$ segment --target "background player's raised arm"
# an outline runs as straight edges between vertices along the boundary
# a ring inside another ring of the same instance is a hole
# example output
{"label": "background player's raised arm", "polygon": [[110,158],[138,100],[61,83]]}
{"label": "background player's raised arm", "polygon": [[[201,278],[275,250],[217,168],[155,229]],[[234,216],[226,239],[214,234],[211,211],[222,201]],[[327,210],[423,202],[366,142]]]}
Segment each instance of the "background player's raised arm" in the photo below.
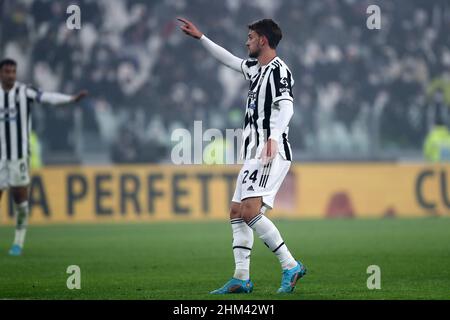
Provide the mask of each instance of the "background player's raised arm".
{"label": "background player's raised arm", "polygon": [[242,72],[242,64],[244,60],[234,55],[222,47],[218,45],[208,38],[201,32],[198,29],[193,23],[186,19],[182,18],[178,18],[183,24],[180,28],[184,33],[194,38],[199,39],[201,43],[210,54],[223,64],[238,72]]}
{"label": "background player's raised arm", "polygon": [[85,97],[89,93],[85,90],[83,90],[74,95],[69,95],[60,93],[52,92],[44,92],[36,90],[37,89],[28,88],[27,93],[27,97],[39,103],[44,103],[52,105],[63,105],[79,101]]}

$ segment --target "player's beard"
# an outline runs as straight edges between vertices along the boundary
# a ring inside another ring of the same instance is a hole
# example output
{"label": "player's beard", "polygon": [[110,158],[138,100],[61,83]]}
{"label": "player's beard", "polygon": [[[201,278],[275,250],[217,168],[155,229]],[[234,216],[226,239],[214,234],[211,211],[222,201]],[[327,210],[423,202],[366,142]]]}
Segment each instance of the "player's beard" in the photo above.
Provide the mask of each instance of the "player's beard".
{"label": "player's beard", "polygon": [[259,50],[261,49],[256,49],[256,50],[252,52],[253,51],[249,51],[249,57],[252,58],[257,59],[259,56],[261,51]]}

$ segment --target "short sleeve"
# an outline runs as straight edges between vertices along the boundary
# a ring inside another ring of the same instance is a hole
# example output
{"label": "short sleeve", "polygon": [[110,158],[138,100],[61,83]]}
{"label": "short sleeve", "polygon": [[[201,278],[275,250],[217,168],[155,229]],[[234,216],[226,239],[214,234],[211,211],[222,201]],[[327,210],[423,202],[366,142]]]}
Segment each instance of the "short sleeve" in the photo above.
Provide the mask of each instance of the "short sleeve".
{"label": "short sleeve", "polygon": [[286,66],[280,65],[273,69],[271,76],[271,81],[274,88],[273,104],[275,104],[282,100],[286,100],[293,101],[293,93],[292,88],[294,84],[294,81],[291,73]]}
{"label": "short sleeve", "polygon": [[242,61],[241,66],[242,72],[246,80],[250,80],[257,74],[259,69],[258,61],[254,59],[248,59]]}
{"label": "short sleeve", "polygon": [[25,92],[27,99],[34,102],[40,102],[42,94],[42,91],[31,86],[27,86]]}

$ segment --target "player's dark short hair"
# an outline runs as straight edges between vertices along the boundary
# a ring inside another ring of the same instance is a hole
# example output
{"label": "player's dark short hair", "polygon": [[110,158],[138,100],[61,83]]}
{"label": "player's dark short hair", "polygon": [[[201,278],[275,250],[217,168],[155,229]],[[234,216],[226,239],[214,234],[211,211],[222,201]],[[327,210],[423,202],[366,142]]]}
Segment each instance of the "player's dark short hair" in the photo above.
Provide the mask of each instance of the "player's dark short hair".
{"label": "player's dark short hair", "polygon": [[17,66],[17,62],[15,60],[8,58],[1,60],[0,63],[0,69],[1,69],[5,66]]}
{"label": "player's dark short hair", "polygon": [[268,39],[269,45],[272,49],[275,49],[282,38],[282,32],[278,24],[271,19],[263,19],[248,25],[249,29],[256,32],[259,36],[264,36]]}

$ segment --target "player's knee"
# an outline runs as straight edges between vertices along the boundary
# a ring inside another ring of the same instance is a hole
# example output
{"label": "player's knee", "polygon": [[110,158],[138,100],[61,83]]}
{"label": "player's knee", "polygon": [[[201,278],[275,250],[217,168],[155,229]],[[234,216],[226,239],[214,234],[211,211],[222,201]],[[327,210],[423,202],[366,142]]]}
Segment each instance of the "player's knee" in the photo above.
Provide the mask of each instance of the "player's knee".
{"label": "player's knee", "polygon": [[243,221],[249,222],[253,217],[257,215],[258,211],[258,209],[252,203],[244,201],[241,206],[241,217],[245,220]]}
{"label": "player's knee", "polygon": [[14,202],[18,204],[28,200],[28,192],[26,187],[19,187],[17,188],[12,188],[12,190],[11,190]]}
{"label": "player's knee", "polygon": [[241,217],[240,208],[240,204],[234,203],[232,203],[230,210],[230,219],[242,218]]}

